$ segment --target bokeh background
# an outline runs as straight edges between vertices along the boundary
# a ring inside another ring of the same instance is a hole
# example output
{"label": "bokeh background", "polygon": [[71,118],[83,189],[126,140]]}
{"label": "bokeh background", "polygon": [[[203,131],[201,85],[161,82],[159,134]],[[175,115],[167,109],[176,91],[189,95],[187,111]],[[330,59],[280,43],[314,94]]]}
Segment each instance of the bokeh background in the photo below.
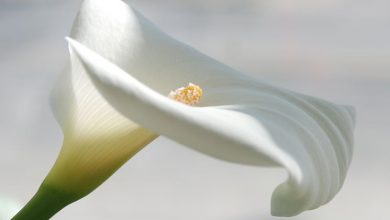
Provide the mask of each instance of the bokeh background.
{"label": "bokeh background", "polygon": [[[390,0],[293,0],[133,0],[132,4],[166,32],[211,56],[258,78],[296,91],[321,97],[335,102],[354,105],[357,110],[357,121],[354,158],[344,187],[334,200],[317,210],[306,212],[290,220],[368,219],[383,220],[390,219],[390,149],[388,145],[390,133]],[[48,103],[48,96],[54,81],[68,60],[67,46],[63,38],[69,31],[81,0],[0,0],[0,197],[8,197],[23,205],[33,195],[55,160],[62,142],[62,134],[51,113]],[[52,219],[58,220],[79,219],[103,220],[113,219],[156,220],[266,220],[285,219],[270,216],[270,199],[273,189],[287,177],[284,170],[243,166],[219,161],[197,153],[162,137],[140,152],[91,195],[66,208]]]}

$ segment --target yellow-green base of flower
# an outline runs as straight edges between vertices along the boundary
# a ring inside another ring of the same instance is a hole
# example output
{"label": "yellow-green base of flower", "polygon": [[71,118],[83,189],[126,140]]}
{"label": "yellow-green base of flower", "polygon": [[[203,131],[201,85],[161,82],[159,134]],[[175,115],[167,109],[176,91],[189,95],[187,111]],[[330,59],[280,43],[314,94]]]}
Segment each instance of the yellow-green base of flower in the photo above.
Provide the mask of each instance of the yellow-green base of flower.
{"label": "yellow-green base of flower", "polygon": [[71,203],[79,199],[81,197],[74,195],[59,190],[44,184],[42,184],[35,195],[11,220],[44,220],[49,219],[58,212],[65,207]]}

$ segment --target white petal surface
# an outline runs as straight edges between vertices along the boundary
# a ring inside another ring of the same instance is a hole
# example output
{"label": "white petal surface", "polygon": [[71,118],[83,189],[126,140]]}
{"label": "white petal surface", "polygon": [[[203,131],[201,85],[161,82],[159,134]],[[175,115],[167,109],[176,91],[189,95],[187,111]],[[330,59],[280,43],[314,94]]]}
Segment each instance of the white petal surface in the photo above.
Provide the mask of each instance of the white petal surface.
{"label": "white petal surface", "polygon": [[[232,104],[206,107],[190,107],[174,101],[167,98],[143,84],[127,73],[95,53],[74,41],[70,40],[72,47],[104,97],[121,113],[149,129],[173,139],[183,144],[199,151],[221,159],[240,163],[258,165],[282,165],[289,171],[289,179],[275,190],[272,200],[272,211],[274,215],[285,216],[295,215],[305,210],[315,208],[329,201],[338,191],[342,185],[350,162],[353,122],[353,118],[348,108],[331,104],[321,100],[299,95],[275,88],[262,89],[262,87],[257,88],[248,81],[241,82],[242,88],[242,94],[237,88],[230,91],[225,91],[227,103],[230,99]],[[248,95],[253,97],[250,103],[242,103]]]}
{"label": "white petal surface", "polygon": [[[45,183],[71,193],[77,193],[83,196],[93,190],[98,186],[132,156],[157,137],[157,135],[149,131],[123,116],[113,109],[95,88],[78,59],[71,57],[69,66],[60,77],[52,92],[51,99],[51,105],[53,112],[63,131],[64,135],[64,142],[59,155],[54,166],[46,178]],[[88,33],[79,33],[79,30],[85,30],[90,26],[85,18],[88,17],[88,13],[82,8],[73,26],[71,36],[89,45],[89,47],[98,50],[102,45],[87,42],[93,42],[93,38],[89,41],[84,41]],[[121,63],[121,56],[111,59],[115,63]],[[104,52],[109,53],[109,46]],[[84,2],[87,5],[92,2]]]}
{"label": "white petal surface", "polygon": [[[289,216],[296,215],[305,210],[316,208],[332,199],[342,186],[351,160],[354,122],[353,110],[349,107],[336,105],[316,98],[299,94],[269,85],[250,78],[194,50],[162,33],[131,7],[118,0],[88,0],[84,3],[77,25],[84,28],[76,28],[73,33],[82,44],[70,39],[72,59],[79,59],[93,80],[99,90],[111,105],[125,116],[147,128],[206,154],[222,159],[239,163],[269,166],[284,166],[290,174],[288,180],[277,187],[272,198],[272,214],[280,216]],[[199,107],[190,107],[164,97],[172,90],[189,82],[196,83],[203,88],[205,95]]]}

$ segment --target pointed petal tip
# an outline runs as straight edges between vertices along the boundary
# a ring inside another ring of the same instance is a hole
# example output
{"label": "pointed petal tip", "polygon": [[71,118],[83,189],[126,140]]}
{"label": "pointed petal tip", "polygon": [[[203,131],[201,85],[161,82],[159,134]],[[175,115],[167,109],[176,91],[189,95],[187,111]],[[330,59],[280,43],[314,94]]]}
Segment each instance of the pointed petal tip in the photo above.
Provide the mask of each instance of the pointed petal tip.
{"label": "pointed petal tip", "polygon": [[[94,60],[101,58],[93,51],[82,44],[80,43],[76,40],[70,37],[65,37],[65,39],[68,43],[70,54],[76,56],[86,70],[89,70],[92,65],[93,67],[92,63],[97,63],[99,62],[94,62]],[[89,73],[89,71],[86,72]]]}
{"label": "pointed petal tip", "polygon": [[[76,40],[68,36],[67,35],[64,39],[67,41],[69,48],[74,50],[76,53],[79,49],[81,44]],[[77,54],[79,54],[78,52]]]}
{"label": "pointed petal tip", "polygon": [[[80,57],[78,52],[78,48],[79,46],[77,45],[81,43],[79,43],[75,40],[72,38],[68,36],[67,36],[64,38],[68,44],[69,51],[71,55],[75,54],[79,59]],[[73,53],[74,52],[76,53]]]}
{"label": "pointed petal tip", "polygon": [[67,36],[64,37],[65,41],[66,41],[70,44],[73,40],[74,41],[71,37]]}
{"label": "pointed petal tip", "polygon": [[[68,43],[69,49],[70,47],[71,52],[75,52],[75,53],[78,57],[79,58],[86,58],[90,56],[94,57],[96,56],[92,56],[96,53],[95,52],[88,48],[78,41],[72,38],[67,36],[65,39]],[[84,60],[86,59],[81,59]]]}

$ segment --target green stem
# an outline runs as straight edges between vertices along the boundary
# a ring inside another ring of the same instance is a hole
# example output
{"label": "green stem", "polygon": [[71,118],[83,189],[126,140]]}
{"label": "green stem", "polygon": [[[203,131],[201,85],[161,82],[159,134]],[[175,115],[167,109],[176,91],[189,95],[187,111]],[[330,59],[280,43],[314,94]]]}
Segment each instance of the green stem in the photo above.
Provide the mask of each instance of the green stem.
{"label": "green stem", "polygon": [[46,185],[42,185],[37,192],[31,200],[11,219],[14,220],[45,220],[49,219],[53,216],[58,212],[69,204],[77,200],[76,197]]}

